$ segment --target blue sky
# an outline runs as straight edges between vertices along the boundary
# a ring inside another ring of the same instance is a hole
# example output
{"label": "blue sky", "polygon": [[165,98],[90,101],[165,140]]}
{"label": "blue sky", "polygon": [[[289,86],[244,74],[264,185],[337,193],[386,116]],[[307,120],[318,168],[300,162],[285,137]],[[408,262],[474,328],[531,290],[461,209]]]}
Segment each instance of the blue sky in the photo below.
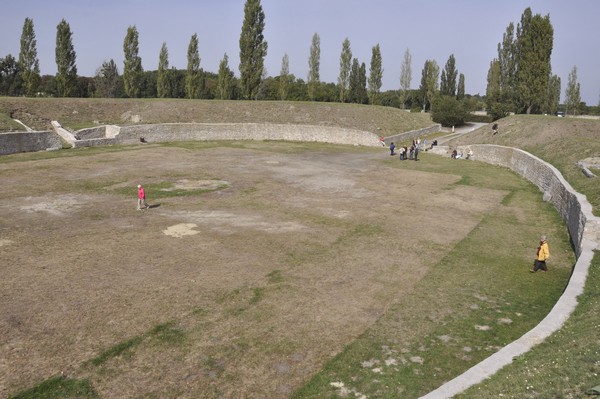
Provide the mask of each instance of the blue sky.
{"label": "blue sky", "polygon": [[[600,1],[593,0],[428,0],[261,0],[266,17],[265,37],[268,43],[268,53],[265,62],[269,76],[279,75],[282,57],[287,53],[290,60],[290,72],[303,79],[307,77],[309,51],[313,34],[318,32],[321,42],[320,81],[337,82],[342,41],[348,36],[354,57],[369,65],[373,45],[380,44],[384,67],[383,90],[398,88],[403,54],[408,47],[412,55],[412,89],[419,86],[422,68],[426,60],[435,59],[442,69],[451,53],[455,55],[457,70],[465,75],[466,91],[470,94],[485,94],[486,79],[490,61],[497,56],[497,45],[510,22],[518,23],[525,8],[530,7],[535,14],[548,15],[554,28],[553,70],[562,80],[562,102],[570,70],[576,65],[583,100],[590,105],[598,105],[600,98],[600,53],[598,43],[600,36]],[[215,73],[224,54],[228,53],[230,66],[238,75],[239,53],[238,41],[243,19],[244,0],[58,0],[3,1],[0,17],[0,58],[9,54],[18,57],[22,27],[26,16],[33,19],[42,74],[56,74],[55,53],[56,25],[64,18],[71,26],[79,75],[93,76],[104,60],[114,59],[122,72],[123,62],[123,41],[129,25],[135,25],[139,31],[140,53],[144,70],[157,69],[159,52],[163,42],[167,43],[170,65],[182,69],[187,66],[187,47],[193,34],[198,33],[201,68]]]}

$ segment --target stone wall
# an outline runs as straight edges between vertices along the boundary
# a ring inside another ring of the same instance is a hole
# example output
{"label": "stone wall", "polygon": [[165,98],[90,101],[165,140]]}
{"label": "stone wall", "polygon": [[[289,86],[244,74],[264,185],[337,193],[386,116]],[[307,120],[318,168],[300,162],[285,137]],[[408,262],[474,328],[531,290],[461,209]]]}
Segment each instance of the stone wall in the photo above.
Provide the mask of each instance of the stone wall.
{"label": "stone wall", "polygon": [[[244,124],[234,123],[212,124],[190,123],[174,123],[170,124],[135,125],[118,127],[114,126],[107,126],[105,131],[104,144],[133,144],[140,143],[140,138],[144,138],[145,142],[192,141],[225,140],[274,140],[316,142],[370,146],[379,145],[378,137],[372,133],[358,130],[335,127],[310,125],[262,124]],[[98,145],[98,128],[79,130],[75,136],[83,138],[73,146],[75,147]]]}
{"label": "stone wall", "polygon": [[[480,161],[509,168],[533,183],[543,192],[544,200],[551,203],[557,210],[566,224],[578,256],[580,255],[584,233],[589,232],[597,241],[599,232],[592,233],[592,230],[597,229],[597,218],[593,216],[591,206],[583,195],[576,192],[555,167],[535,156],[519,149],[492,145],[469,145],[474,154],[474,159]],[[458,147],[459,151],[467,152],[466,147]]]}
{"label": "stone wall", "polygon": [[0,155],[4,155],[23,152],[32,152],[46,150],[56,150],[62,148],[62,143],[59,136],[51,131],[44,131],[42,132],[16,132],[0,133]]}

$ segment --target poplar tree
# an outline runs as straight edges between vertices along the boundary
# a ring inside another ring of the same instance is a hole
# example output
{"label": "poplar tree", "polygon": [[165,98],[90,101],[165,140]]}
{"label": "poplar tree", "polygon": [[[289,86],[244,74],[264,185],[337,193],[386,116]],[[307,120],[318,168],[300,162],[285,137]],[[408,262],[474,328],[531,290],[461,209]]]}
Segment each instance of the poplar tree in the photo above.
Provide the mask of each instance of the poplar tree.
{"label": "poplar tree", "polygon": [[380,91],[382,84],[383,71],[382,64],[382,59],[381,52],[379,44],[378,44],[372,48],[372,54],[370,66],[370,72],[368,82],[368,97],[371,104],[379,104],[380,95]]}
{"label": "poplar tree", "polygon": [[495,59],[490,62],[490,66],[488,70],[487,78],[486,95],[486,107],[488,111],[491,111],[494,104],[499,103],[501,96],[501,68],[499,59]]}
{"label": "poplar tree", "polygon": [[309,62],[309,70],[307,82],[307,88],[308,96],[311,101],[314,101],[315,99],[320,80],[320,38],[318,34],[314,33],[312,40],[310,51]]}
{"label": "poplar tree", "polygon": [[123,76],[125,93],[128,97],[135,98],[140,97],[143,77],[143,71],[141,58],[139,55],[139,45],[138,32],[136,26],[129,26],[124,42],[123,48],[124,50],[124,65]]}
{"label": "poplar tree", "polygon": [[77,86],[77,79],[76,56],[72,41],[72,35],[69,24],[63,18],[57,27],[55,58],[57,66],[57,73],[56,77],[57,93],[58,97],[69,97],[75,94]]}
{"label": "poplar tree", "polygon": [[228,62],[228,56],[225,52],[223,59],[220,61],[219,68],[217,84],[217,94],[219,99],[224,100],[228,100],[232,99],[233,95],[233,81],[234,75],[229,67]]}
{"label": "poplar tree", "polygon": [[348,97],[348,93],[350,81],[350,74],[352,59],[352,53],[349,39],[346,37],[342,45],[342,49],[340,57],[340,71],[338,79],[338,84],[340,95],[340,100],[342,103],[347,101]]}
{"label": "poplar tree", "polygon": [[548,96],[547,94],[548,102],[545,112],[552,115],[556,114],[558,110],[560,100],[561,88],[561,79],[556,75],[552,75],[550,78],[548,88]]}
{"label": "poplar tree", "polygon": [[367,83],[367,79],[366,66],[364,62],[360,66],[358,76],[357,98],[357,102],[361,104],[367,104],[368,100]]}
{"label": "poplar tree", "polygon": [[200,97],[201,87],[201,82],[200,59],[198,47],[198,37],[196,33],[194,33],[191,38],[188,46],[187,59],[187,70],[185,84],[185,88],[186,98],[191,99],[196,99]]}
{"label": "poplar tree", "polygon": [[445,65],[443,72],[442,70],[440,85],[440,94],[448,96],[455,96],[456,94],[457,77],[458,73],[456,69],[455,62],[455,58],[452,53]]}
{"label": "poplar tree", "polygon": [[423,111],[426,111],[428,106],[431,110],[431,106],[439,90],[439,86],[438,82],[439,78],[439,66],[435,60],[427,60],[424,65],[422,72],[422,76],[420,88],[419,88],[421,96],[423,107]]}
{"label": "poplar tree", "polygon": [[577,81],[577,68],[578,67],[574,66],[571,71],[568,77],[566,92],[565,104],[566,110],[567,115],[570,111],[574,115],[576,115],[579,108],[581,102],[580,91],[580,85]]}
{"label": "poplar tree", "polygon": [[540,112],[547,100],[548,84],[551,73],[551,66],[550,61],[553,45],[553,29],[548,14],[544,17],[538,14],[532,16],[531,8],[527,8],[522,15],[521,21],[517,28],[517,37],[516,50],[518,57],[516,73],[520,109],[528,114],[535,112]]}
{"label": "poplar tree", "polygon": [[33,20],[29,18],[26,18],[23,27],[20,42],[20,50],[18,63],[20,76],[23,83],[23,87],[24,91],[27,96],[33,96],[36,94],[40,80],[40,76],[39,61],[37,55],[37,43],[34,30]]}
{"label": "poplar tree", "polygon": [[359,63],[358,59],[353,58],[350,74],[349,81],[349,87],[348,100],[351,102],[361,104],[365,104],[368,102],[367,87],[366,66],[365,63]]}
{"label": "poplar tree", "polygon": [[459,76],[459,81],[457,91],[457,99],[460,100],[464,99],[465,95],[465,78],[464,74],[461,73]]}
{"label": "poplar tree", "polygon": [[400,98],[400,102],[403,108],[405,108],[406,101],[410,88],[412,81],[412,57],[409,49],[407,48],[405,51],[401,67],[400,84],[400,93],[399,91]]}
{"label": "poplar tree", "polygon": [[289,69],[289,58],[287,53],[282,57],[282,62],[279,79],[278,94],[280,100],[285,101],[287,97],[289,89],[289,83],[290,78]]}
{"label": "poplar tree", "polygon": [[163,42],[160,52],[159,57],[159,61],[157,75],[157,98],[166,98],[172,96],[171,84],[170,79],[170,73],[168,55],[168,51],[167,47],[166,42]]}
{"label": "poplar tree", "polygon": [[517,83],[516,71],[518,54],[517,53],[516,43],[514,35],[514,24],[511,22],[504,33],[502,42],[498,44],[499,79],[499,91],[500,95],[498,101],[501,101],[508,109],[515,110],[516,105]]}
{"label": "poplar tree", "polygon": [[267,43],[264,39],[263,32],[265,25],[265,15],[262,8],[260,0],[246,0],[244,8],[244,19],[239,41],[240,53],[240,62],[239,66],[242,95],[247,99],[256,99],[264,70],[264,59],[267,54]]}

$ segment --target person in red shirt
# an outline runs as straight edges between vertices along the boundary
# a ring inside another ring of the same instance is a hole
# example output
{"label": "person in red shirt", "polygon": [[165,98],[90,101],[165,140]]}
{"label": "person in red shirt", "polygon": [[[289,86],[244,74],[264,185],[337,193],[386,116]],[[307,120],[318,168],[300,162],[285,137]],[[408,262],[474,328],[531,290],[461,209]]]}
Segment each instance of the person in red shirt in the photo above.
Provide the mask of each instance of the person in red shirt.
{"label": "person in red shirt", "polygon": [[142,209],[142,205],[144,205],[144,209],[148,209],[150,207],[149,206],[146,201],[145,191],[142,185],[137,185],[138,191],[138,197],[137,210],[141,210]]}

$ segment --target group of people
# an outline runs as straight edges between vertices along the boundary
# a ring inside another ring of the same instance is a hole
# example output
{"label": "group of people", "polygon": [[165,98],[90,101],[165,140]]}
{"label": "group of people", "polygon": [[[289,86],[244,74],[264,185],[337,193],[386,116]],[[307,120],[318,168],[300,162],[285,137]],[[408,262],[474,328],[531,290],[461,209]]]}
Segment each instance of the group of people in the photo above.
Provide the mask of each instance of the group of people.
{"label": "group of people", "polygon": [[[463,157],[463,153],[461,152],[459,153],[457,149],[454,149],[451,154],[451,158],[454,159],[460,159]],[[473,155],[473,152],[471,148],[468,148],[467,154],[466,155],[466,159],[472,159]]]}
{"label": "group of people", "polygon": [[[418,155],[422,145],[426,145],[426,143],[422,144],[420,139],[415,139],[412,143],[410,147],[404,146],[399,148],[399,156],[400,160],[413,160],[418,161]],[[395,151],[396,147],[394,143],[395,142],[391,142],[390,147],[390,156],[394,156],[397,155]]]}

